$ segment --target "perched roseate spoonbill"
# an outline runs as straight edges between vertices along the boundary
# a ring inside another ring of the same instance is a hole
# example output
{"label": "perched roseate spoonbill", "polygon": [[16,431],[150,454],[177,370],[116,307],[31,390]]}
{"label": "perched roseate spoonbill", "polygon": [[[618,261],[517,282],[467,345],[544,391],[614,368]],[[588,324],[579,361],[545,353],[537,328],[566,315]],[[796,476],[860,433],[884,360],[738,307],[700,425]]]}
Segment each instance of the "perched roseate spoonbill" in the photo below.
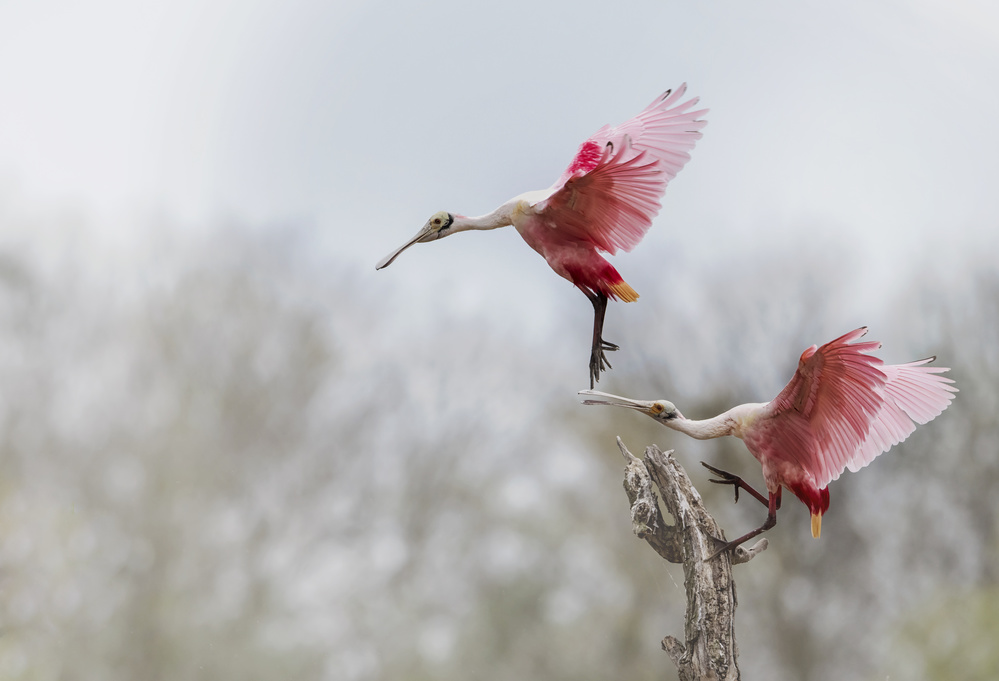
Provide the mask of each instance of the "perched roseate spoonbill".
{"label": "perched roseate spoonbill", "polygon": [[794,377],[772,402],[741,404],[711,419],[687,420],[670,401],[639,401],[586,389],[578,394],[592,397],[582,403],[627,407],[644,413],[668,427],[700,440],[732,435],[742,439],[753,456],[761,463],[769,497],[763,496],[738,477],[704,464],[723,479],[711,482],[734,485],[737,502],[740,486],[768,507],[768,518],[759,528],[725,545],[719,552],[732,548],[774,526],[784,486],[810,508],[812,536],[820,537],[822,515],[829,507],[828,484],[837,479],[846,467],[855,472],[910,435],[918,424],[925,424],[947,409],[957,390],[949,379],[939,375],[950,369],[927,366],[935,357],[898,365],[887,365],[869,353],[882,347],[879,342],[854,342],[868,332],[865,326],[819,347],[813,345],[802,353]]}
{"label": "perched roseate spoonbill", "polygon": [[434,214],[414,237],[379,262],[375,269],[385,268],[413,244],[433,241],[465,230],[489,230],[513,224],[524,240],[547,261],[553,270],[579,288],[590,300],[595,312],[590,363],[590,387],[598,380],[601,371],[611,366],[603,353],[619,347],[602,339],[602,329],[608,298],[632,303],[640,296],[598,252],[616,253],[618,249],[629,251],[641,241],[661,207],[659,201],[669,181],[684,167],[706,121],[697,118],[708,110],[690,110],[699,102],[697,98],[679,102],[687,88],[685,83],[675,90],[666,92],[635,117],[616,127],[604,126],[581,145],[569,166],[550,188],[518,195],[487,215],[472,218],[443,211]]}

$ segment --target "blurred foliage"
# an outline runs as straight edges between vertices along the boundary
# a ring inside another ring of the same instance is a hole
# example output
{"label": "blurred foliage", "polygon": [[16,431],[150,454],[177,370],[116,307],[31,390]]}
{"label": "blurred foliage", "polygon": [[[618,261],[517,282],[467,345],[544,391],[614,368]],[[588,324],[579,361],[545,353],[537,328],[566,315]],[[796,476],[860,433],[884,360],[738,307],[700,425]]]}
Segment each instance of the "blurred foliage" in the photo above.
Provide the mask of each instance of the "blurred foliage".
{"label": "blurred foliage", "polygon": [[[98,267],[69,251],[54,261],[16,243],[0,250],[0,638],[0,679],[484,679],[659,679],[674,673],[658,642],[683,627],[682,570],[665,564],[631,533],[614,435],[621,434],[634,452],[653,442],[674,449],[731,535],[758,525],[766,512],[707,484],[702,459],[759,481],[759,469],[738,440],[692,442],[630,412],[581,408],[572,395],[585,377],[585,327],[533,346],[490,317],[417,319],[378,282],[360,290],[356,270],[335,271],[303,241],[232,229],[153,248],[153,257]],[[767,552],[738,571],[740,664],[747,678],[792,679],[883,678],[883,670],[907,669],[899,678],[978,678],[995,663],[998,512],[993,491],[999,479],[996,389],[999,381],[999,276],[981,266],[957,289],[934,287],[924,274],[889,306],[871,336],[914,344],[883,351],[890,362],[936,351],[962,389],[952,409],[861,473],[835,482],[821,542],[812,541],[804,507],[786,503]],[[690,417],[713,415],[737,402],[768,400],[792,374],[801,350],[852,328],[854,311],[813,260],[775,257],[770,261],[721,263],[716,278],[673,268],[639,303],[670,314],[619,314],[612,337],[623,345],[604,389],[640,397],[669,397]],[[687,280],[700,282],[685,305],[674,294]],[[803,282],[799,289],[777,286],[787,276]],[[583,298],[567,291],[567,303],[587,307]]]}
{"label": "blurred foliage", "polygon": [[917,678],[954,681],[987,681],[995,678],[999,665],[999,648],[995,644],[999,630],[999,588],[984,588],[966,593],[955,592],[929,599],[902,629],[894,645],[894,669],[892,675],[901,678]]}

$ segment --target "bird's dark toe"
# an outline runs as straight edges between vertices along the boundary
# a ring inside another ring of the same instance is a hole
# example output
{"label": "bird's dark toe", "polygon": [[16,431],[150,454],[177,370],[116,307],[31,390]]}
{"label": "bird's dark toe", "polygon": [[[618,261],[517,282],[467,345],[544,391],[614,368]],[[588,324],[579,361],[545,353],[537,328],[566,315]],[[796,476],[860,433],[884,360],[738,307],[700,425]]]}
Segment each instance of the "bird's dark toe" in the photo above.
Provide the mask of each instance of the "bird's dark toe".
{"label": "bird's dark toe", "polygon": [[711,537],[712,541],[714,545],[715,551],[705,559],[705,562],[711,561],[722,554],[737,547],[739,543],[735,542],[728,542],[715,537]]}
{"label": "bird's dark toe", "polygon": [[589,365],[590,381],[590,390],[594,389],[596,382],[599,382],[600,372],[600,361],[594,353],[591,357]]}
{"label": "bird's dark toe", "polygon": [[702,461],[701,465],[713,473],[719,476],[724,477],[730,477],[732,474],[717,468],[707,463]]}

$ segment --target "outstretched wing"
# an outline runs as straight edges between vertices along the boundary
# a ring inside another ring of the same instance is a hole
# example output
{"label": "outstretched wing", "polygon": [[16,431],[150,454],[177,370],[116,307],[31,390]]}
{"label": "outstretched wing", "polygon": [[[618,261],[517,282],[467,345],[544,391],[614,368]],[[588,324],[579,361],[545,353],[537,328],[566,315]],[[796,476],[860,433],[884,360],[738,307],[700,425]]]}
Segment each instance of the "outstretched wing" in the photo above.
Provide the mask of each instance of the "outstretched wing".
{"label": "outstretched wing", "polygon": [[818,488],[824,488],[847,468],[858,470],[913,432],[916,422],[925,423],[941,413],[949,404],[956,389],[948,385],[953,382],[938,375],[948,369],[921,366],[932,360],[923,360],[903,365],[887,365],[869,353],[880,348],[879,342],[854,342],[868,331],[864,326],[820,347],[812,346],[802,354],[797,371],[789,383],[768,406],[765,416],[771,420],[772,451],[798,463],[811,473]]}
{"label": "outstretched wing", "polygon": [[678,104],[687,87],[685,83],[674,91],[668,91],[635,117],[616,127],[604,126],[580,146],[572,162],[552,188],[546,198],[535,205],[535,209],[553,227],[576,239],[587,241],[612,254],[619,249],[629,251],[641,241],[661,207],[660,200],[668,183],[690,159],[689,150],[693,148],[707,122],[698,119],[707,109],[691,111],[698,101],[697,97]]}
{"label": "outstretched wing", "polygon": [[852,471],[857,471],[867,465],[880,454],[906,439],[915,429],[917,424],[925,424],[937,416],[948,407],[958,390],[952,385],[953,381],[940,375],[949,368],[923,366],[936,359],[932,357],[901,365],[886,365],[882,367],[887,377],[882,410],[872,422],[868,437],[856,454],[846,465]]}

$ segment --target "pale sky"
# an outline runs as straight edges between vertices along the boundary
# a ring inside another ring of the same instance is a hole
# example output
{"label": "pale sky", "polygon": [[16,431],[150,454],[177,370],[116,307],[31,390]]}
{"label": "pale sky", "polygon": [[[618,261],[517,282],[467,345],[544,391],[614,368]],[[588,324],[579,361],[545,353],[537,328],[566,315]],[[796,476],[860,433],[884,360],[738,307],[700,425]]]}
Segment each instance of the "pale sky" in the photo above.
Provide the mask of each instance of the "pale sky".
{"label": "pale sky", "polygon": [[194,230],[219,218],[254,225],[306,224],[328,251],[331,266],[354,266],[422,305],[421,286],[437,290],[435,304],[462,310],[503,305],[511,300],[586,306],[512,233],[468,234],[411,250],[377,276],[372,265],[439,210],[481,215],[521,191],[546,187],[559,175],[579,143],[603,124],[625,121],[665,89],[684,82],[710,111],[708,126],[689,163],[667,190],[663,210],[643,245],[615,261],[627,280],[648,285],[656,264],[675,257],[710,263],[720,252],[747,256],[810,241],[842,241],[882,272],[928,252],[957,269],[967,250],[995,246],[999,207],[994,195],[999,172],[999,10],[990,2],[701,3],[653,2],[521,2],[474,4],[452,0],[418,3],[233,0],[9,2],[0,3],[0,192],[38,213],[70,205],[111,240],[141,241],[153,214]]}
{"label": "pale sky", "polygon": [[[326,429],[313,427],[328,413],[334,425],[372,409],[358,436],[330,442],[328,455],[384,462],[413,453],[445,504],[426,515],[446,535],[470,496],[452,492],[469,479],[513,510],[496,536],[475,535],[481,546],[445,549],[438,557],[491,556],[495,537],[514,537],[529,505],[546,508],[551,490],[604,485],[602,461],[580,454],[598,445],[619,463],[614,443],[582,442],[594,417],[575,392],[587,386],[592,307],[509,229],[463,234],[410,249],[383,271],[373,266],[439,210],[483,215],[514,195],[549,186],[562,173],[580,143],[604,124],[619,124],[683,81],[709,111],[707,128],[681,173],[669,184],[662,209],[644,242],[610,260],[643,298],[634,305],[612,304],[604,338],[622,345],[599,388],[636,397],[671,398],[694,418],[698,399],[719,399],[724,385],[740,402],[771,399],[789,377],[808,342],[823,343],[866,323],[890,364],[941,353],[938,366],[970,366],[943,354],[961,345],[935,343],[941,316],[923,318],[918,295],[888,310],[899,287],[919,283],[960,307],[970,296],[970,266],[999,263],[999,4],[993,0],[0,0],[0,260],[25,254],[45,260],[54,272],[98,271],[103,287],[80,287],[88,297],[142,295],[161,283],[149,272],[196,255],[201,269],[245,252],[221,253],[231,232],[198,242],[219,225],[305,244],[309,264],[339,283],[314,292],[304,276],[288,295],[326,297],[317,356],[331,353],[306,399],[304,449],[288,462],[315,465],[320,484],[327,472]],[[87,343],[81,352],[61,352],[63,325],[34,336],[60,343],[38,357],[55,357],[72,370],[22,374],[60,377],[47,414],[58,447],[37,452],[56,471],[62,447],[76,459],[75,440],[59,433],[63,420],[85,433],[80,455],[106,447],[89,432],[135,416],[128,407],[143,399],[139,414],[193,412],[179,422],[181,437],[140,450],[134,463],[127,443],[146,426],[126,424],[105,454],[118,468],[99,472],[112,483],[124,471],[143,475],[142,453],[187,446],[184,428],[198,428],[197,408],[220,429],[238,422],[215,414],[214,388],[201,397],[199,381],[158,389],[160,366],[175,338],[148,354],[116,351],[161,329],[154,315],[108,315],[115,325],[79,332],[66,326],[65,344]],[[343,498],[329,497],[316,520],[333,523],[309,560],[292,566],[283,542],[296,547],[306,526],[290,508],[284,533],[256,572],[291,590],[291,635],[284,631],[288,616],[263,623],[279,648],[298,635],[305,645],[367,635],[338,597],[360,602],[403,559],[410,496],[357,513],[365,488]],[[94,518],[92,545],[126,558],[132,546],[150,546],[141,524],[116,523],[100,504],[79,507],[49,491],[70,489],[57,479],[24,515],[60,521],[52,538],[20,529],[46,565],[59,565],[40,553]],[[890,487],[885,475],[842,481],[841,523],[904,490],[920,461]],[[412,634],[384,589],[358,609],[376,630]],[[446,571],[411,582],[425,591],[402,611],[455,601]],[[988,524],[968,522],[964,506],[936,504],[926,517],[957,529],[961,538]],[[973,421],[946,421],[983,391],[975,377],[953,374],[963,392],[945,416],[921,433]],[[222,520],[272,503],[251,491],[209,505]],[[975,587],[979,549],[933,560]],[[936,563],[898,583],[949,594]],[[634,452],[655,424],[623,413],[621,432]],[[374,530],[339,545],[336,523],[371,515]],[[483,450],[463,452],[475,473],[451,470],[451,455],[436,463],[437,444]],[[371,490],[400,490],[408,466],[383,466]],[[226,318],[227,309],[198,308],[161,328]],[[462,617],[420,621],[461,643]],[[225,334],[201,333],[185,341],[228,353]],[[18,598],[46,620],[41,636],[60,636],[42,601]],[[827,291],[834,302],[803,324],[801,311]],[[903,544],[915,535],[892,531],[885,556],[907,555]],[[912,606],[897,599],[895,611],[880,614],[880,632]],[[926,487],[926,499],[948,499],[941,474]],[[256,326],[219,324],[257,345]],[[709,444],[675,440],[687,461]],[[100,560],[73,576],[80,585],[102,569]],[[582,560],[607,585],[624,579]],[[377,667],[376,648],[366,641],[357,655]],[[939,455],[956,462],[967,437]],[[682,577],[653,586],[682,593]],[[218,573],[239,594],[250,583]],[[295,353],[299,334],[277,335]]]}

